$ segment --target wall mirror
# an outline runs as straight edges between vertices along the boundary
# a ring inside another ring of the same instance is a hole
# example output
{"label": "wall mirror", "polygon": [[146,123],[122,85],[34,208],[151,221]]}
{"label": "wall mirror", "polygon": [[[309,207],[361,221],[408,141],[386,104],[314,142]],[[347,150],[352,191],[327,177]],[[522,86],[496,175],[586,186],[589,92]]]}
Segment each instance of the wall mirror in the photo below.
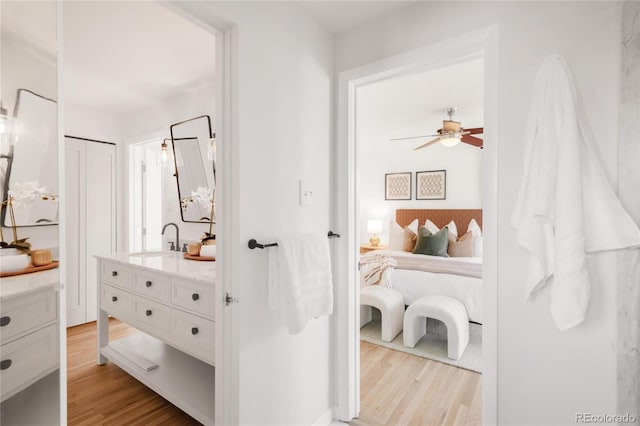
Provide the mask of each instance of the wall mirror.
{"label": "wall mirror", "polygon": [[210,116],[203,115],[170,126],[171,135],[174,158],[175,171],[182,221],[186,222],[207,223],[215,223],[215,211],[214,206],[216,183],[216,174],[215,143]]}
{"label": "wall mirror", "polygon": [[[53,225],[58,223],[58,195],[57,108],[56,101],[47,98],[25,89],[18,89],[11,128],[3,147],[7,162],[4,168],[3,187],[3,202],[12,194],[13,219],[15,226],[30,226]],[[10,210],[7,203],[2,203],[1,222],[5,227],[12,226]]]}

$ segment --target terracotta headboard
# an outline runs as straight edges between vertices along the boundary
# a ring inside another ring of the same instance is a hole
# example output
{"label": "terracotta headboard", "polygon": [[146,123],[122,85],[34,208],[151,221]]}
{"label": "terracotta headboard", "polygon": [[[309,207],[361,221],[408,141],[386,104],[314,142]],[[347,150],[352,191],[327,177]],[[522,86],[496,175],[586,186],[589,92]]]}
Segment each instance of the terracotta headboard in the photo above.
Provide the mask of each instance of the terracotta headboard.
{"label": "terracotta headboard", "polygon": [[482,209],[396,209],[396,222],[403,227],[409,225],[416,217],[422,227],[428,218],[439,227],[443,227],[453,219],[459,230],[466,230],[467,226],[471,219],[475,219],[479,226],[482,228]]}

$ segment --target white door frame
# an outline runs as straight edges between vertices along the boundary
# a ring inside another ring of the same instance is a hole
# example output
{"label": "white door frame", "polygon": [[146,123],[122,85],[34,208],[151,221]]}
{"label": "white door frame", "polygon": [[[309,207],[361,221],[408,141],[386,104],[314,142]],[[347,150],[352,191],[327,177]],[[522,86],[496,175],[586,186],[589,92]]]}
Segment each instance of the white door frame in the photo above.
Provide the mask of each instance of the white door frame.
{"label": "white door frame", "polygon": [[335,398],[334,417],[346,422],[358,416],[360,409],[359,291],[357,264],[358,243],[357,210],[357,186],[356,102],[356,89],[376,81],[444,66],[482,54],[485,63],[484,88],[484,140],[482,176],[483,230],[483,279],[484,301],[483,346],[483,424],[497,424],[497,276],[498,262],[497,237],[498,139],[499,96],[498,27],[492,26],[475,32],[468,33],[340,73],[338,78],[336,144],[334,148],[334,222],[342,235],[334,257],[337,275],[343,283],[336,286],[333,335],[334,353],[334,365],[333,374]]}
{"label": "white door frame", "polygon": [[217,255],[216,302],[215,358],[216,362],[215,397],[215,425],[231,425],[239,423],[239,381],[238,366],[239,350],[237,337],[239,333],[238,309],[233,309],[233,304],[226,306],[224,302],[226,294],[233,295],[232,244],[233,237],[239,235],[238,224],[233,214],[238,211],[239,198],[237,189],[239,181],[238,170],[239,147],[238,138],[238,35],[237,25],[220,17],[213,22],[206,22],[199,17],[191,14],[169,1],[159,1],[164,6],[198,26],[215,35],[215,127],[217,147],[216,196],[217,201],[216,212]]}

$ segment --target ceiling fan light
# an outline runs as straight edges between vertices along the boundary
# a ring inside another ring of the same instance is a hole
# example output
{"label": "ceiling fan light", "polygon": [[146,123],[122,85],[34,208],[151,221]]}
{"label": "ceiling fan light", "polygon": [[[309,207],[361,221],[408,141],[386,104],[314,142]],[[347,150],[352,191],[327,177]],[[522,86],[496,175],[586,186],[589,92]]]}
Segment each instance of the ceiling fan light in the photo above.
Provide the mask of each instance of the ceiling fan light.
{"label": "ceiling fan light", "polygon": [[456,134],[447,135],[440,139],[440,143],[445,146],[448,147],[452,147],[460,143],[460,134],[456,133]]}

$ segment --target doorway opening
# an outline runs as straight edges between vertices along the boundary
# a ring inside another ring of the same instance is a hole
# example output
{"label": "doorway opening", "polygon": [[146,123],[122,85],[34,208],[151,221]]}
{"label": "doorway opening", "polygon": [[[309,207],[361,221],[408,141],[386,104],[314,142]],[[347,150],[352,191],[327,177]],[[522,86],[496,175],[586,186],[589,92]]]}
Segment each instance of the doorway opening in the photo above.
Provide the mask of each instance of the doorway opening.
{"label": "doorway opening", "polygon": [[[162,223],[172,222],[181,228],[174,233],[177,250],[187,243],[197,241],[209,226],[182,223],[180,215],[182,200],[177,193],[170,138],[168,144],[169,157],[163,168],[161,143],[171,135],[170,126],[196,116],[209,115],[215,120],[220,174],[226,176],[230,159],[231,133],[231,55],[235,47],[231,45],[231,29],[216,20],[216,27],[190,14],[188,6],[165,3],[131,2],[81,3],[64,3],[64,53],[65,109],[69,123],[92,135],[107,134],[118,143],[116,185],[118,192],[118,247],[113,250],[130,252],[129,267],[135,267],[136,256],[154,259],[145,266],[156,265],[153,277],[164,274],[167,268],[159,260],[173,257],[186,262],[182,253],[167,253],[168,246],[161,245]],[[188,391],[197,395],[186,397],[174,380],[164,380],[148,387],[179,407],[194,418],[206,424],[237,424],[237,396],[230,387],[237,374],[227,364],[233,349],[231,314],[223,305],[224,293],[230,291],[229,271],[221,263],[230,261],[230,251],[222,229],[216,229],[218,244],[215,278],[203,275],[186,283],[173,278],[150,279],[144,282],[144,289],[164,291],[161,296],[150,296],[155,307],[142,311],[145,318],[161,311],[156,317],[168,321],[166,314],[177,303],[169,294],[168,281],[176,288],[198,281],[198,289],[188,289],[187,303],[199,302],[205,313],[187,312],[189,321],[201,321],[200,325],[180,328],[180,338],[166,322],[161,332],[135,322],[133,311],[128,309],[112,316],[121,320],[115,328],[136,329],[135,334],[111,336],[113,345],[109,347],[110,315],[115,307],[100,304],[101,300],[117,303],[130,296],[121,294],[103,298],[102,291],[113,290],[109,285],[99,282],[98,327],[92,324],[83,325],[94,331],[90,346],[98,347],[98,363],[116,366],[127,373],[128,379],[150,384],[149,375],[136,376],[138,369],[127,370],[130,358],[122,355],[129,350],[150,359],[162,353],[158,348],[172,347],[181,353],[161,358],[167,362],[163,371],[177,371],[169,363],[178,367],[182,379],[196,376],[205,393],[190,385]],[[100,389],[76,391],[86,383],[77,375],[69,375],[68,418],[84,417],[83,410],[93,410],[92,404],[105,406]],[[219,225],[229,216],[225,198],[228,178],[217,187],[217,203],[220,207]],[[148,422],[156,421],[159,415],[156,409],[138,399]],[[147,339],[154,345],[127,346],[128,337]],[[83,364],[82,360],[68,358],[69,371]],[[132,284],[115,288],[131,295]],[[205,342],[194,349],[188,346],[197,338]],[[188,375],[200,368],[208,374]],[[135,276],[128,273],[119,275],[124,280]],[[104,415],[123,415],[110,409]],[[112,278],[118,276],[117,271],[106,274]],[[104,256],[108,262],[114,255],[110,253]],[[93,275],[103,276],[93,267]],[[118,385],[118,391],[128,388]],[[96,355],[88,352],[89,359]]]}
{"label": "doorway opening", "polygon": [[[363,133],[359,126],[362,120],[358,103],[374,83],[392,82],[404,78],[412,78],[421,73],[436,71],[479,59],[484,75],[479,81],[484,95],[481,105],[480,122],[469,122],[461,113],[458,117],[465,127],[484,126],[481,168],[475,179],[481,193],[479,220],[482,224],[483,256],[480,268],[481,286],[476,299],[482,301],[482,341],[481,345],[482,395],[481,414],[483,423],[492,424],[496,423],[497,375],[496,300],[497,252],[496,248],[497,196],[497,90],[498,84],[497,29],[490,28],[480,33],[468,34],[340,73],[338,100],[338,137],[336,181],[349,183],[342,190],[338,190],[336,200],[336,224],[347,231],[336,257],[336,265],[339,275],[346,278],[347,284],[338,290],[336,316],[336,361],[335,378],[337,397],[336,417],[344,421],[350,421],[366,411],[360,406],[369,403],[371,395],[364,399],[365,387],[387,388],[398,384],[370,378],[363,382],[360,372],[361,362],[360,340],[361,310],[359,265],[362,259],[361,246],[369,246],[368,220],[382,221],[384,234],[389,234],[389,221],[403,222],[400,231],[414,220],[400,219],[397,213],[401,210],[423,210],[436,209],[434,200],[423,206],[412,205],[422,201],[416,199],[417,172],[433,172],[441,169],[425,162],[412,165],[405,169],[400,168],[389,155],[378,156],[376,161],[387,163],[387,172],[376,171],[377,184],[368,182],[362,172],[371,166],[362,154]],[[414,201],[404,208],[377,209],[373,204],[363,209],[362,188],[371,184],[383,202],[390,200],[384,174],[397,171],[405,185],[403,194],[395,194],[397,198],[407,198]],[[437,119],[431,129],[413,129],[404,134],[387,134],[378,136],[384,139],[433,134],[440,127]],[[416,140],[404,142],[404,148],[416,154],[412,149],[430,140]],[[391,418],[388,407],[379,404],[378,413],[383,412],[385,417],[376,417],[376,423]],[[467,232],[470,220],[466,218],[458,224],[459,236]],[[439,109],[440,120],[447,119],[443,111],[454,101],[447,99]],[[456,210],[473,205],[443,205],[441,209]],[[435,151],[445,147],[429,146],[424,151],[435,157]],[[434,221],[440,229],[449,223],[440,218]],[[415,399],[410,402],[418,409],[425,408]],[[419,225],[424,226],[428,216],[420,216]],[[402,318],[406,304],[401,302]],[[398,398],[389,394],[388,399]]]}
{"label": "doorway opening", "polygon": [[162,215],[158,215],[163,206],[163,160],[160,148],[162,140],[152,140],[130,146],[130,174],[131,178],[129,183],[130,205],[130,219],[129,244],[130,250],[135,252],[148,249],[158,249],[162,247],[161,229],[162,225]]}
{"label": "doorway opening", "polygon": [[[440,67],[404,74],[357,87],[355,95],[356,117],[355,126],[357,154],[357,226],[360,262],[360,346],[361,406],[359,422],[387,424],[433,424],[444,413],[446,423],[476,424],[481,418],[482,326],[482,193],[481,180],[484,108],[484,59],[480,55]],[[408,305],[413,307],[406,315],[429,301],[450,302],[453,309],[460,308],[460,333],[467,335],[455,353],[447,335],[453,325],[437,316],[415,320],[426,324],[424,335],[411,336],[409,324],[402,322]],[[440,135],[453,121],[461,122],[465,131],[453,146],[447,146]],[[437,388],[438,394],[446,394],[447,398],[430,398]],[[387,368],[379,368],[380,356],[388,362]],[[394,388],[393,395],[381,392],[381,388]],[[454,106],[458,109],[453,117],[446,116]],[[430,244],[440,240],[437,250]]]}

